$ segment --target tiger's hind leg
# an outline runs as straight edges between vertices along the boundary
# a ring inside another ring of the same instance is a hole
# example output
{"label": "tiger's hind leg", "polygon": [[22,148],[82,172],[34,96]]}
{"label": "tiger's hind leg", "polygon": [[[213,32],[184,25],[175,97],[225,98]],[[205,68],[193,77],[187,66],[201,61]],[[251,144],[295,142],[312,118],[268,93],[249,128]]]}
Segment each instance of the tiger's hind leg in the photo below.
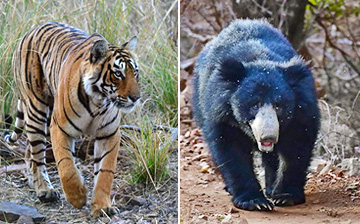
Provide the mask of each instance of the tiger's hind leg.
{"label": "tiger's hind leg", "polygon": [[59,193],[53,187],[50,181],[46,168],[46,140],[47,106],[35,100],[33,102],[29,99],[27,111],[25,114],[25,119],[27,123],[25,127],[26,131],[27,131],[29,144],[27,150],[27,156],[26,154],[28,169],[30,186],[32,185],[35,189],[38,197],[41,202],[47,202],[54,201],[59,199]]}
{"label": "tiger's hind leg", "polygon": [[74,161],[73,157],[74,149],[74,139],[67,134],[61,127],[57,122],[55,115],[53,115],[52,118],[50,130],[50,133],[52,141],[53,150],[62,187],[65,194],[66,200],[76,208],[81,208],[86,204],[87,198],[87,191],[84,185],[83,180],[79,171],[76,167]]}
{"label": "tiger's hind leg", "polygon": [[93,199],[91,212],[93,216],[101,215],[101,210],[111,216],[116,214],[119,212],[117,208],[111,206],[111,202],[110,195],[116,168],[117,155],[120,145],[120,130],[118,129],[111,137],[105,138],[97,138],[95,143],[94,158],[94,164],[95,186],[93,192]]}
{"label": "tiger's hind leg", "polygon": [[[9,143],[11,144],[16,142],[20,137],[23,132],[23,129],[25,125],[24,114],[24,109],[23,111],[24,106],[23,102],[19,97],[17,107],[17,112],[15,124],[15,128],[13,132],[11,133],[10,133],[7,131],[5,132],[4,137],[5,142]],[[11,121],[10,122],[11,124]]]}

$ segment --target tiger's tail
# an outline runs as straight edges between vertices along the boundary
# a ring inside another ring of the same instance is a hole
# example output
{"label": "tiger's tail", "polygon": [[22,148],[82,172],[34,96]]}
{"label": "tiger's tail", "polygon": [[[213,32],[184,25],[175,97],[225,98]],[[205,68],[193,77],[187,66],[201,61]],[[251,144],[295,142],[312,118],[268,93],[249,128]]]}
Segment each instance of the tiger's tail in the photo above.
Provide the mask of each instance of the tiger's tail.
{"label": "tiger's tail", "polygon": [[[15,128],[13,132],[11,133],[7,130],[4,134],[4,139],[6,143],[10,143],[10,144],[14,143],[21,137],[25,124],[23,107],[23,103],[21,99],[18,99],[17,110],[17,114],[15,124]],[[5,119],[6,125],[6,129],[8,129],[9,129],[10,125],[12,122],[12,120],[10,116],[7,116]]]}

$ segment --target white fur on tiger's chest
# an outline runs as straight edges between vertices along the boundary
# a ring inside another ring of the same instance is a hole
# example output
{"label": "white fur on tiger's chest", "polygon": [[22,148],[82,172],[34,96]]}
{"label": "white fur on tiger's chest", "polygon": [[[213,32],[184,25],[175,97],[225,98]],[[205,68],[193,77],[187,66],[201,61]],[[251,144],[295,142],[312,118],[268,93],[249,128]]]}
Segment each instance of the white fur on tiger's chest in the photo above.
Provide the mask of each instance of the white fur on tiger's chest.
{"label": "white fur on tiger's chest", "polygon": [[95,109],[94,107],[90,107],[91,114],[84,108],[78,111],[79,116],[75,116],[72,114],[71,118],[62,126],[68,134],[75,138],[83,136],[102,137],[112,133],[119,127],[120,120],[121,116],[121,112],[119,110],[116,106],[108,107],[105,106],[101,109]]}

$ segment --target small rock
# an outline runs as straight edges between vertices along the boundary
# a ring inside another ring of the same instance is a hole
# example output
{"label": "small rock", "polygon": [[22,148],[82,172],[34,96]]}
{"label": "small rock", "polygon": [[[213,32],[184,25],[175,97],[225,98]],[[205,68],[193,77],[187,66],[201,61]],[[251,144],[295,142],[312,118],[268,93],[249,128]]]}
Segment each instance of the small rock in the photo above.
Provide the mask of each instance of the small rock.
{"label": "small rock", "polygon": [[191,136],[201,136],[201,133],[199,129],[195,129],[191,131]]}
{"label": "small rock", "polygon": [[197,184],[207,184],[208,182],[200,178],[199,180],[198,178]]}
{"label": "small rock", "polygon": [[29,216],[23,216],[25,215],[21,216],[20,217],[17,221],[16,223],[19,224],[32,224],[34,223],[33,218]]}
{"label": "small rock", "polygon": [[229,213],[238,213],[239,211],[239,210],[233,207],[231,207],[229,211]]}
{"label": "small rock", "polygon": [[146,215],[149,217],[157,217],[160,215],[157,213],[150,213]]}
{"label": "small rock", "polygon": [[135,205],[141,206],[142,205],[146,203],[146,199],[140,198],[131,198],[130,203],[130,204]]}
{"label": "small rock", "polygon": [[211,182],[215,180],[215,179],[214,175],[206,174],[200,179],[203,179],[204,181]]}
{"label": "small rock", "polygon": [[[184,116],[185,117],[190,115],[191,114],[191,110],[190,107],[184,107],[182,110],[182,116]],[[189,135],[190,137],[190,133],[189,131]]]}
{"label": "small rock", "polygon": [[46,219],[43,215],[39,214],[37,210],[33,207],[15,204],[15,203],[3,201],[0,201],[0,220],[3,221],[10,222],[14,222],[18,220],[21,216],[27,216],[32,218],[33,222],[38,223],[42,222]]}
{"label": "small rock", "polygon": [[132,212],[128,210],[124,211],[119,214],[122,216],[127,216],[131,215]]}
{"label": "small rock", "polygon": [[204,149],[205,145],[205,143],[197,143],[193,145],[194,149],[200,150]]}
{"label": "small rock", "polygon": [[132,212],[138,212],[139,211],[139,207],[140,206],[136,205],[132,208]]}
{"label": "small rock", "polygon": [[200,161],[202,159],[207,158],[207,155],[201,154],[196,156],[191,160],[196,161]]}
{"label": "small rock", "polygon": [[88,216],[88,213],[86,212],[80,212],[78,216],[80,218]]}
{"label": "small rock", "polygon": [[208,216],[204,215],[200,215],[199,218],[207,221],[208,220]]}

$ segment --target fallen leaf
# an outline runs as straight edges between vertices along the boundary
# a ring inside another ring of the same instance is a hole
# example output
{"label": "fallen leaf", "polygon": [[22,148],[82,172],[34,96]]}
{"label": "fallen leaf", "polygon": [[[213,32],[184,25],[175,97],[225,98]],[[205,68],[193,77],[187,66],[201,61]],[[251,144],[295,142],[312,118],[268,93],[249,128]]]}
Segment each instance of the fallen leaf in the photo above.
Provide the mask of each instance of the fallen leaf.
{"label": "fallen leaf", "polygon": [[321,176],[326,174],[329,173],[329,172],[331,168],[331,163],[329,163],[323,168],[322,169],[319,173],[318,176]]}
{"label": "fallen leaf", "polygon": [[201,172],[205,173],[209,171],[210,168],[209,164],[205,162],[201,162],[199,165],[201,166]]}
{"label": "fallen leaf", "polygon": [[208,220],[208,216],[204,215],[200,215],[199,218],[207,221]]}
{"label": "fallen leaf", "polygon": [[191,136],[202,136],[200,130],[198,129],[194,129],[193,131],[192,129]]}

